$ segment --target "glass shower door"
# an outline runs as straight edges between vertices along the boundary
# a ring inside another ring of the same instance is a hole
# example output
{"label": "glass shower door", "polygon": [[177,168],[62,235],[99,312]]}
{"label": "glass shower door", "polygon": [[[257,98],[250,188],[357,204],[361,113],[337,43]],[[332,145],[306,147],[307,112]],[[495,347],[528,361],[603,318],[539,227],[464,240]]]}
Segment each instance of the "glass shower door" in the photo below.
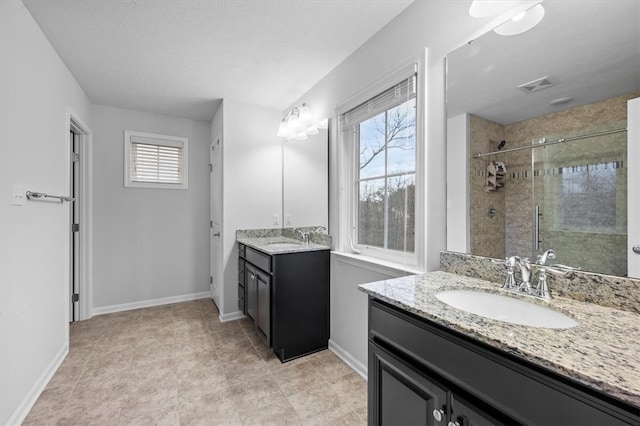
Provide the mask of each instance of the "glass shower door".
{"label": "glass shower door", "polygon": [[[556,258],[547,262],[579,267],[583,270],[623,276],[627,274],[627,186],[626,163],[626,131],[609,132],[601,130],[582,134],[576,137],[567,137],[565,142],[548,144],[532,150],[533,210],[533,261],[547,249],[553,249],[556,253]],[[545,139],[554,142],[559,139],[552,136]],[[535,143],[545,143],[541,140]]]}

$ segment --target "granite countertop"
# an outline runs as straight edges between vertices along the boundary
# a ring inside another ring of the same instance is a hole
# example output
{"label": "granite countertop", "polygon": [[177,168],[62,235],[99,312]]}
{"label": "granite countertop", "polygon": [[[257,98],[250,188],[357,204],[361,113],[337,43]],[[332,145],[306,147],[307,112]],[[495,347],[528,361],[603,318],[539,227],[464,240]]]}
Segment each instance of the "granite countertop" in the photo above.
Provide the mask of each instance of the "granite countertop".
{"label": "granite countertop", "polygon": [[[359,289],[373,297],[381,300],[526,360],[578,381],[594,389],[602,391],[633,405],[640,407],[640,314],[560,297],[547,301],[503,290],[500,284],[441,271],[429,273],[392,279],[360,285]],[[434,296],[443,290],[478,289],[487,292],[502,294],[550,307],[571,316],[580,323],[577,327],[565,329],[534,328],[484,318],[452,307],[440,301]]]}
{"label": "granite countertop", "polygon": [[263,237],[236,237],[237,242],[244,244],[269,255],[303,252],[326,250],[331,250],[330,246],[313,242],[305,243],[299,240],[282,236],[267,236]]}

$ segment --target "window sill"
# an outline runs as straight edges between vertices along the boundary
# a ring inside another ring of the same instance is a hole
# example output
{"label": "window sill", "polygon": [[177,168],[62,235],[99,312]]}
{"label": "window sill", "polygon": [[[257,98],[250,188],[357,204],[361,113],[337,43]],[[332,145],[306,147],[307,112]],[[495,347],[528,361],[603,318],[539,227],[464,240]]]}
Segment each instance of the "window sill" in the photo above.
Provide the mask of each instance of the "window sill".
{"label": "window sill", "polygon": [[339,258],[339,260],[352,265],[369,269],[374,269],[384,273],[388,273],[395,274],[399,273],[405,275],[409,274],[412,275],[425,273],[417,269],[415,265],[411,265],[394,262],[360,254],[336,251],[332,251],[331,254]]}

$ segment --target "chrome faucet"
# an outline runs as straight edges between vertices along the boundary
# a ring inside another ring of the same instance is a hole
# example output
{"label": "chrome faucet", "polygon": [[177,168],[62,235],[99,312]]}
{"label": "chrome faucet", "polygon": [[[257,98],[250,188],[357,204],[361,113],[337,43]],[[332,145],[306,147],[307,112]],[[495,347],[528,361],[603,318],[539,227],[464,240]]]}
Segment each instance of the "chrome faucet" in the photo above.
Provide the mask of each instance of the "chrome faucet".
{"label": "chrome faucet", "polygon": [[504,289],[511,290],[516,288],[516,283],[514,275],[514,269],[516,261],[516,256],[512,256],[507,258],[504,264],[506,268],[507,272],[507,276],[506,277],[505,282],[502,288]]}
{"label": "chrome faucet", "polygon": [[555,259],[556,255],[555,251],[550,249],[545,251],[542,255],[538,255],[536,264],[539,265],[546,265],[546,261],[549,259]]}
{"label": "chrome faucet", "polygon": [[522,280],[518,288],[519,291],[527,293],[531,293],[531,287],[530,283],[531,275],[531,266],[528,258],[521,258],[516,255],[517,263],[520,269]]}
{"label": "chrome faucet", "polygon": [[556,255],[555,250],[547,249],[542,255],[538,255],[536,265],[540,265],[542,267],[538,267],[537,283],[536,288],[532,290],[531,294],[542,298],[547,300],[552,298],[551,293],[548,286],[547,277],[547,271],[551,271],[558,274],[561,273],[555,271],[548,268],[543,267],[546,263],[548,259],[555,259]]}
{"label": "chrome faucet", "polygon": [[327,229],[325,226],[319,226],[314,230],[313,229],[312,233],[322,233],[328,230]]}
{"label": "chrome faucet", "polygon": [[302,241],[306,244],[310,243],[309,242],[309,233],[298,228],[294,228],[294,232],[298,232],[301,236]]}

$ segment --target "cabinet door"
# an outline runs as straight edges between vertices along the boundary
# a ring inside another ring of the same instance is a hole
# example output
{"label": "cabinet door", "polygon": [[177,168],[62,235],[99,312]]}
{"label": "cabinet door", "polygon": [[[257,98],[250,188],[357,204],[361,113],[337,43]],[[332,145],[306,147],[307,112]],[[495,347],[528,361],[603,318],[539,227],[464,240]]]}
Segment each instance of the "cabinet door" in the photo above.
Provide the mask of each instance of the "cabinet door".
{"label": "cabinet door", "polygon": [[441,387],[395,355],[370,341],[369,346],[369,384],[368,388],[369,408],[369,425],[446,425],[448,416],[446,404],[447,392]]}
{"label": "cabinet door", "polygon": [[257,290],[257,318],[258,328],[263,332],[267,339],[267,343],[270,347],[270,333],[271,329],[270,312],[271,311],[270,306],[271,301],[270,298],[270,277],[258,270],[256,274]]}
{"label": "cabinet door", "polygon": [[246,287],[247,297],[245,301],[247,315],[255,322],[257,322],[258,315],[258,309],[257,302],[258,304],[257,274],[257,270],[253,267],[247,263],[246,268]]}
{"label": "cabinet door", "polygon": [[[448,426],[487,426],[510,425],[519,425],[521,423],[504,415],[486,404],[476,404],[470,402],[459,395],[454,393],[450,395],[450,404],[451,418]],[[482,408],[478,407],[482,405]]]}

